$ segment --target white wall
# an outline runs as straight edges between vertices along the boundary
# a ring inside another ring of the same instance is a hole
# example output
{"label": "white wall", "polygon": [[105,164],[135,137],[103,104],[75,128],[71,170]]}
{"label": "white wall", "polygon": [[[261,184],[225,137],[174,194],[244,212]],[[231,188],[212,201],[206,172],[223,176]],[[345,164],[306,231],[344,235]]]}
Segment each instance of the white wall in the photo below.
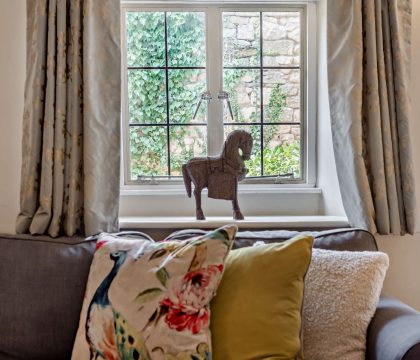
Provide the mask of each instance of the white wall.
{"label": "white wall", "polygon": [[0,7],[0,132],[0,232],[14,232],[14,224],[18,210],[20,179],[21,153],[21,136],[25,71],[25,59],[26,19],[26,0],[0,0]]}
{"label": "white wall", "polygon": [[323,192],[320,204],[319,214],[339,216],[345,216],[345,212],[342,204],[337,175],[332,169],[335,169],[335,160],[333,152],[332,134],[331,131],[328,93],[327,54],[327,43],[326,39],[327,23],[327,0],[321,0],[318,5],[318,78],[317,133],[317,187],[321,188]]}
{"label": "white wall", "polygon": [[[25,0],[0,0],[0,164],[0,232],[13,232],[16,215],[18,211],[21,149],[21,130],[25,68]],[[413,120],[413,134],[416,169],[417,196],[419,211],[418,221],[419,231],[414,237],[378,237],[379,247],[390,255],[391,265],[385,284],[385,291],[400,298],[420,310],[420,286],[418,279],[420,272],[420,143],[414,136],[420,136],[420,102],[415,98],[420,92],[420,1],[413,1],[414,10],[413,23],[413,64],[412,68]],[[336,176],[329,176],[326,170],[331,169],[334,159],[327,146],[319,148],[318,159],[318,166],[321,171],[318,183],[329,190],[322,206],[322,211],[327,214],[342,214],[342,207],[339,201],[339,194],[336,180]],[[328,100],[320,95],[318,103],[325,105],[319,108],[319,136],[330,138],[330,131],[328,126],[329,116],[325,106]],[[326,86],[325,68],[319,74],[319,82],[320,90]],[[320,43],[321,50],[325,52],[325,43]],[[325,7],[325,0],[320,5]],[[325,18],[320,20],[325,22]]]}

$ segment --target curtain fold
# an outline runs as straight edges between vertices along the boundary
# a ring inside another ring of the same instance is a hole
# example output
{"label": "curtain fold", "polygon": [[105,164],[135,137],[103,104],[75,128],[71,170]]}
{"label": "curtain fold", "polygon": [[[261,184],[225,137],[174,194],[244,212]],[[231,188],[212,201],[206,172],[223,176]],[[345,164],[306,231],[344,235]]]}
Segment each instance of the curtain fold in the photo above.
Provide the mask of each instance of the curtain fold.
{"label": "curtain fold", "polygon": [[330,108],[334,151],[343,204],[351,225],[383,234],[398,234],[413,233],[415,229],[415,194],[409,126],[410,105],[409,98],[410,45],[411,25],[411,0],[328,0],[328,72]]}
{"label": "curtain fold", "polygon": [[47,234],[54,237],[61,235],[71,236],[77,233],[89,235],[102,231],[116,231],[118,227],[120,149],[120,78],[121,74],[120,53],[120,0],[27,0],[27,72],[23,126],[21,188],[20,212],[17,219],[16,233]]}

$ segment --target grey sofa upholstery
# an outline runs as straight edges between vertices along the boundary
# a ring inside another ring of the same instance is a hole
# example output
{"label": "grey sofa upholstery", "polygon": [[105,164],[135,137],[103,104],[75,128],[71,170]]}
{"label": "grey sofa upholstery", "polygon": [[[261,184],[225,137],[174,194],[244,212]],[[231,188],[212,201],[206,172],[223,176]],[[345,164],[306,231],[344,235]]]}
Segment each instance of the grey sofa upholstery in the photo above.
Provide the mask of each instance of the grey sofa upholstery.
{"label": "grey sofa upholstery", "polygon": [[[69,359],[78,325],[85,287],[95,246],[95,240],[86,240],[82,238],[63,238],[55,239],[22,235],[0,235],[0,360],[24,359],[29,360],[54,360]],[[367,336],[367,359],[374,360],[420,359],[420,314],[397,300],[382,296]],[[340,229],[322,232],[312,232],[315,237],[315,247],[330,249],[358,251],[365,250],[375,251],[377,247],[374,237],[366,231],[354,229]],[[247,231],[238,233],[235,247],[250,246],[254,241],[277,242],[290,238],[298,232],[283,231]],[[170,237],[181,239],[193,233],[203,233],[197,230],[187,230],[174,233]]]}

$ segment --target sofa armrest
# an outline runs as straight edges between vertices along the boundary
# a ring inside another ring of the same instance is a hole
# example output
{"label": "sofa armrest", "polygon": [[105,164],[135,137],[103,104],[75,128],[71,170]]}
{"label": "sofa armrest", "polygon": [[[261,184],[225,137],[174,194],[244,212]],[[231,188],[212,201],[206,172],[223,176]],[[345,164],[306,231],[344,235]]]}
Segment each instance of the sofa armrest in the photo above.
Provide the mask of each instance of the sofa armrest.
{"label": "sofa armrest", "polygon": [[409,360],[420,359],[420,313],[407,305],[393,298],[382,296],[380,300],[375,314],[368,329],[367,342],[367,350],[366,359],[371,360]]}

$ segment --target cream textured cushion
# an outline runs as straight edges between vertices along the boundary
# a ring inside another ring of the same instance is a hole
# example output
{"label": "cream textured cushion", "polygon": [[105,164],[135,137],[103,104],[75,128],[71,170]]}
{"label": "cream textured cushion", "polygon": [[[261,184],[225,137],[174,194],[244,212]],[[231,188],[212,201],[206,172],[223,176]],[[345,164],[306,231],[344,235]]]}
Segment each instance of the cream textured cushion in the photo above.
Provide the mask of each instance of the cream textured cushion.
{"label": "cream textured cushion", "polygon": [[352,360],[364,360],[365,358],[367,328],[374,314],[378,302],[384,279],[389,263],[388,257],[385,253],[377,252],[363,252],[335,251],[314,249],[311,264],[305,280],[305,294],[303,311],[304,321],[304,334],[303,338],[304,356],[305,360],[324,360],[329,359]]}

